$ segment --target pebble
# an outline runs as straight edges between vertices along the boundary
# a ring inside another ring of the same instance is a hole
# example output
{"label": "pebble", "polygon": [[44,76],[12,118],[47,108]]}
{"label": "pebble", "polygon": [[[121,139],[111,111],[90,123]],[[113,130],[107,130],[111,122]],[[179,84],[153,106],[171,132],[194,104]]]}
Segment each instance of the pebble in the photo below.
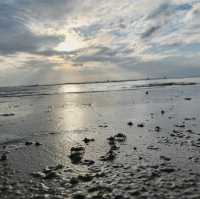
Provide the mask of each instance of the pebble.
{"label": "pebble", "polygon": [[137,123],[137,127],[143,128],[144,126],[144,124],[143,123],[139,123],[138,125]]}
{"label": "pebble", "polygon": [[2,154],[0,158],[0,161],[6,161],[8,158],[6,154]]}

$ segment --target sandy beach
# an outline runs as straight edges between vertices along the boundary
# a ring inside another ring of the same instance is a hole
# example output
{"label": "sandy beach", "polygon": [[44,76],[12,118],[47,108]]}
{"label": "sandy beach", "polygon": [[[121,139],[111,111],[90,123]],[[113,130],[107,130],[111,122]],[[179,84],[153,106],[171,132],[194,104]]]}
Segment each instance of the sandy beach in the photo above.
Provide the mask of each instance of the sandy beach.
{"label": "sandy beach", "polygon": [[199,120],[200,108],[200,84],[179,85],[172,84],[165,86],[159,85],[123,90],[110,90],[102,92],[62,93],[47,95],[40,95],[36,94],[21,96],[1,96],[0,103],[0,153],[1,157],[0,166],[0,198],[53,198],[73,198],[77,199],[88,198],[123,198],[150,198],[155,199],[168,198],[198,199],[200,194],[200,172],[199,163],[200,143]]}

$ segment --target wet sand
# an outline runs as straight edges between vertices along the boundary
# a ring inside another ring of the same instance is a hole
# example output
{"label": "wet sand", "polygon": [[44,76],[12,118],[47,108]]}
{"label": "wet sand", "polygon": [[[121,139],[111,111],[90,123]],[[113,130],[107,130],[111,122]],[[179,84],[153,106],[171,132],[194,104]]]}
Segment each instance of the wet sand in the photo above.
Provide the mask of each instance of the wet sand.
{"label": "wet sand", "polygon": [[121,198],[148,198],[152,199],[171,198],[195,199],[200,198],[200,109],[200,84],[195,85],[173,85],[146,87],[130,90],[82,93],[61,93],[53,95],[42,95],[0,98],[0,198],[73,198],[77,199],[92,198]]}

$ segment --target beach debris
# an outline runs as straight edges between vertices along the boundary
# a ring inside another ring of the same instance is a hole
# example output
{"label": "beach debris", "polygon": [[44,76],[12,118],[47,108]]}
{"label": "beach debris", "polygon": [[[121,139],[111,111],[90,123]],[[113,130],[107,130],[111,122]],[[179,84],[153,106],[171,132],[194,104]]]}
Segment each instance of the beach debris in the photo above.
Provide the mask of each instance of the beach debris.
{"label": "beach debris", "polygon": [[162,115],[166,113],[165,112],[164,110],[161,110],[161,113]]}
{"label": "beach debris", "polygon": [[154,130],[157,132],[160,132],[161,128],[158,126],[156,126]]}
{"label": "beach debris", "polygon": [[6,161],[8,158],[6,154],[5,153],[1,155],[0,160],[1,161]]}
{"label": "beach debris", "polygon": [[83,141],[85,144],[89,144],[90,142],[94,142],[96,140],[93,138],[84,138]]}
{"label": "beach debris", "polygon": [[81,146],[76,146],[78,147],[73,147],[71,148],[69,158],[70,158],[72,163],[75,164],[76,164],[80,163],[85,153],[85,148]]}
{"label": "beach debris", "polygon": [[128,124],[128,126],[133,126],[133,122],[130,121],[126,124]]}
{"label": "beach debris", "polygon": [[40,146],[43,145],[39,142],[35,142],[35,146]]}
{"label": "beach debris", "polygon": [[143,128],[144,127],[144,123],[140,123],[136,125],[138,126],[137,127]]}
{"label": "beach debris", "polygon": [[195,120],[197,119],[194,117],[191,118],[187,117],[183,119],[186,121]]}
{"label": "beach debris", "polygon": [[107,128],[109,126],[106,124],[104,125],[99,125],[100,128]]}
{"label": "beach debris", "polygon": [[124,142],[126,139],[126,135],[122,133],[119,133],[114,136],[114,140],[120,142]]}
{"label": "beach debris", "polygon": [[3,113],[5,114],[0,114],[0,116],[6,117],[15,116],[15,114],[13,113]]}
{"label": "beach debris", "polygon": [[188,97],[183,98],[187,101],[189,101],[193,98]]}
{"label": "beach debris", "polygon": [[27,146],[32,145],[34,143],[30,141],[26,141],[25,144]]}
{"label": "beach debris", "polygon": [[153,145],[149,145],[147,148],[147,149],[154,150],[159,150],[159,147]]}
{"label": "beach debris", "polygon": [[185,128],[185,125],[183,124],[179,124],[181,125],[177,124],[173,126],[180,128]]}

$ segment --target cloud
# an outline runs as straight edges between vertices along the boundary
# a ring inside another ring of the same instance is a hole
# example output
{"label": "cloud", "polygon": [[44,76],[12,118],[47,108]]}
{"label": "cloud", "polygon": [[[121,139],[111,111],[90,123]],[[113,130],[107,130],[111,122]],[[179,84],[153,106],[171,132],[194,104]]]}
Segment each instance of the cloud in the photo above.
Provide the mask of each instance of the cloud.
{"label": "cloud", "polygon": [[20,8],[16,8],[15,5],[11,5],[4,3],[1,2],[0,5],[0,51],[1,54],[11,54],[21,52],[28,52],[33,53],[41,50],[54,48],[54,47],[65,39],[62,35],[42,35],[33,33],[27,26],[26,21],[27,20],[24,16],[24,18],[20,18],[22,9]]}
{"label": "cloud", "polygon": [[142,34],[142,38],[146,38],[152,36],[156,31],[160,29],[160,28],[159,24],[158,26],[153,26],[151,27]]}
{"label": "cloud", "polygon": [[[93,75],[99,78],[99,71],[109,72],[108,76],[117,71],[130,76],[132,71],[135,74],[143,75],[150,67],[152,74],[154,69],[158,70],[159,66],[163,66],[160,73],[167,73],[165,67],[170,63],[172,68],[180,67],[182,62],[178,58],[182,56],[188,58],[193,56],[193,59],[198,61],[198,57],[200,38],[199,34],[200,28],[199,16],[200,10],[200,4],[195,0],[143,0],[139,1],[125,0],[118,2],[114,0],[107,1],[87,0],[56,0],[8,0],[0,2],[0,56],[4,61],[0,64],[1,71],[11,65],[19,71],[26,71],[36,75],[33,71],[41,71],[53,74],[48,77],[53,79],[54,70],[56,67],[56,74],[59,75],[59,69],[63,69],[63,66],[71,65],[67,72],[68,76],[77,74],[90,77]],[[190,58],[191,67],[195,65]],[[188,67],[184,65],[184,71]],[[173,70],[181,72],[178,69]],[[24,60],[22,56],[26,57]]]}

